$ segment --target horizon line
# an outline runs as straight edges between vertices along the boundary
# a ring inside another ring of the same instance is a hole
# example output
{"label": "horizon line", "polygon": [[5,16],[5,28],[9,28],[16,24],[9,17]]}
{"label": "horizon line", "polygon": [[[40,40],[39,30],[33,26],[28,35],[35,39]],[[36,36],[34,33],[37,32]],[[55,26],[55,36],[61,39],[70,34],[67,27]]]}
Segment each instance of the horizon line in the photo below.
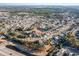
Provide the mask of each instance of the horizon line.
{"label": "horizon line", "polygon": [[0,3],[0,6],[7,5],[11,6],[9,5],[13,6],[11,5],[18,5],[16,6],[23,5],[55,5],[68,6],[78,6],[79,4],[79,3]]}

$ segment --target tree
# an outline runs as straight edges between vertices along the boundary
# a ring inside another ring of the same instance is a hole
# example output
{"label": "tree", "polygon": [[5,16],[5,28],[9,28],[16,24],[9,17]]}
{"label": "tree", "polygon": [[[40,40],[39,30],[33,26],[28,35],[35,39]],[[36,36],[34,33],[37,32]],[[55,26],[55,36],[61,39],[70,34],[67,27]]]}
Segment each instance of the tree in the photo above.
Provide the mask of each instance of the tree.
{"label": "tree", "polygon": [[68,39],[72,45],[72,46],[76,46],[76,44],[74,36],[72,32],[69,32],[67,35]]}

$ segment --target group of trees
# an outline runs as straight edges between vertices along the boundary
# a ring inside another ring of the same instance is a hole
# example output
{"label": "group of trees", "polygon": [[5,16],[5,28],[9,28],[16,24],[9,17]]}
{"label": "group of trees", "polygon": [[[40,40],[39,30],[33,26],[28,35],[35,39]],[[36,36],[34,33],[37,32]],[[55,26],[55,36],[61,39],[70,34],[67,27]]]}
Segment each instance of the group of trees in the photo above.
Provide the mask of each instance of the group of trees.
{"label": "group of trees", "polygon": [[78,48],[79,46],[79,41],[77,40],[76,40],[75,36],[76,35],[71,32],[70,31],[67,35],[68,40],[72,45],[74,47]]}

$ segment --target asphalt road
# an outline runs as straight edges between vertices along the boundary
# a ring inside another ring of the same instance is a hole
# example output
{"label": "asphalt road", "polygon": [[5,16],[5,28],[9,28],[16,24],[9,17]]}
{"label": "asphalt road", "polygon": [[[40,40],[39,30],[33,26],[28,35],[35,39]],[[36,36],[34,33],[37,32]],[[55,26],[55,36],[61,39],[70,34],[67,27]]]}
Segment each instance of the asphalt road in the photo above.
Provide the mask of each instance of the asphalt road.
{"label": "asphalt road", "polygon": [[8,48],[2,46],[2,48],[0,45],[0,55],[7,56],[26,56],[18,52]]}
{"label": "asphalt road", "polygon": [[27,56],[21,53],[16,51],[9,48],[7,48],[5,44],[0,44],[0,56]]}

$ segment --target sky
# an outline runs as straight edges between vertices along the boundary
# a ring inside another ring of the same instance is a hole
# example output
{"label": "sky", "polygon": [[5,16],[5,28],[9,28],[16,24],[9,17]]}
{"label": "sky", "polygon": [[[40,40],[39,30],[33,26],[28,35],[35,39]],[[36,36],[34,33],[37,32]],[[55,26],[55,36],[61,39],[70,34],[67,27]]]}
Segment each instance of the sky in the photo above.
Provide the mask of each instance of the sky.
{"label": "sky", "polygon": [[13,2],[15,5],[30,5],[28,4],[33,5],[79,5],[79,0],[0,0],[1,5],[4,5],[1,3],[4,3],[6,5],[12,5]]}

